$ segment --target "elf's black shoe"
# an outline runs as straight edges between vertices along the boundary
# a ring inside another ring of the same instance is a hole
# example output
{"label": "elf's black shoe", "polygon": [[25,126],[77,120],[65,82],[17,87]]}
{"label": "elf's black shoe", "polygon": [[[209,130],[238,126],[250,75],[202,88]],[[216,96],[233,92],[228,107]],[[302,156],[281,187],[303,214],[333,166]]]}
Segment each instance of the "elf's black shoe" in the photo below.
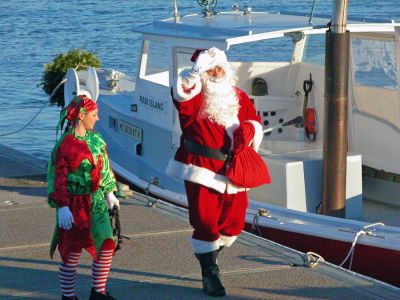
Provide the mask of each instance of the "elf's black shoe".
{"label": "elf's black shoe", "polygon": [[115,300],[117,299],[113,297],[107,292],[104,294],[98,292],[93,288],[92,287],[89,300]]}
{"label": "elf's black shoe", "polygon": [[69,297],[62,295],[62,300],[79,300],[76,296],[72,297]]}
{"label": "elf's black shoe", "polygon": [[222,297],[226,295],[226,291],[220,279],[219,267],[217,262],[218,250],[206,253],[196,254],[195,255],[198,259],[200,263],[202,271],[202,275],[203,291],[210,296],[218,297]]}

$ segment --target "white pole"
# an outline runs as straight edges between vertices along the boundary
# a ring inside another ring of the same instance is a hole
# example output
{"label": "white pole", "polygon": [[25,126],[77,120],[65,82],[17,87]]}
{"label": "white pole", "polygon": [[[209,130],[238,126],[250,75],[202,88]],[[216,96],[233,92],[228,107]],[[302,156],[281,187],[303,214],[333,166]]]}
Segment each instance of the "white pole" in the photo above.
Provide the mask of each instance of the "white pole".
{"label": "white pole", "polygon": [[331,25],[331,32],[334,33],[342,33],[346,32],[347,20],[348,0],[334,0],[332,4],[333,4],[332,18]]}
{"label": "white pole", "polygon": [[174,18],[176,23],[179,23],[180,22],[180,18],[177,5],[176,0],[173,0],[174,8]]}

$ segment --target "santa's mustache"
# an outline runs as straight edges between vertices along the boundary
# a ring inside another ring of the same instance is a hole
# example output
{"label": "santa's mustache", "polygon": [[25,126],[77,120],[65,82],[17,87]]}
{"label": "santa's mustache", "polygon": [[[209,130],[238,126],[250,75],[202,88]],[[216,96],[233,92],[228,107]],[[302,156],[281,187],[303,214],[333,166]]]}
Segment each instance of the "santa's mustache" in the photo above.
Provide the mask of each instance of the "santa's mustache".
{"label": "santa's mustache", "polygon": [[233,90],[233,88],[230,83],[227,79],[223,77],[221,78],[213,78],[209,77],[211,78],[206,78],[203,84],[204,84],[204,90],[206,90],[206,93],[211,96],[212,95],[225,96],[231,94]]}

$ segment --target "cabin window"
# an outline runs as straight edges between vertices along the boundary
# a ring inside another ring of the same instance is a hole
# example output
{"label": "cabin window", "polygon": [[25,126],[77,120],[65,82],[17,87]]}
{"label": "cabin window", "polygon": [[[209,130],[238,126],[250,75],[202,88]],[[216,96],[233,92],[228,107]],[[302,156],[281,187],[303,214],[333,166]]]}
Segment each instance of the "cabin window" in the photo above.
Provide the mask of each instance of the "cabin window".
{"label": "cabin window", "polygon": [[169,71],[171,63],[170,54],[170,49],[169,45],[163,42],[157,41],[145,41],[143,49],[141,72],[141,76],[142,78],[162,85],[169,86]]}
{"label": "cabin window", "polygon": [[325,63],[325,34],[314,34],[312,35],[307,35],[306,38],[303,55],[302,60],[302,62],[312,64],[320,65],[324,65]]}
{"label": "cabin window", "polygon": [[400,129],[400,103],[398,99],[396,55],[395,51],[396,45],[394,34],[393,36],[381,34],[373,36],[372,34],[365,36],[360,34],[351,38],[352,62],[351,66],[353,86],[353,99],[356,110],[365,114],[371,115]]}
{"label": "cabin window", "polygon": [[[292,42],[288,42],[288,39],[284,38],[277,39],[272,39],[264,40],[248,43],[234,45],[227,51],[228,61],[245,62],[290,62],[292,57],[293,51],[293,46]],[[280,51],[276,51],[276,49],[280,49]]]}
{"label": "cabin window", "polygon": [[193,54],[195,50],[196,49],[185,49],[181,48],[183,49],[178,49],[176,52],[176,60],[177,68],[176,66],[177,74],[179,74],[183,69],[192,67],[193,63],[191,60]]}
{"label": "cabin window", "polygon": [[361,85],[391,89],[397,88],[397,76],[395,52],[395,42],[392,40],[374,40],[370,39],[352,38],[352,50],[353,72],[354,80],[357,85]]}

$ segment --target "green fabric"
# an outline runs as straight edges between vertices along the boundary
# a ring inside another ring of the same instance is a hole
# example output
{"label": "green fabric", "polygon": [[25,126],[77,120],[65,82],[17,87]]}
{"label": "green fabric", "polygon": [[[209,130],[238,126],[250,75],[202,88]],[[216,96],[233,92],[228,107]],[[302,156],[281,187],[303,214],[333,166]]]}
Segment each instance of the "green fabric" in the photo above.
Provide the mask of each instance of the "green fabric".
{"label": "green fabric", "polygon": [[112,191],[116,189],[116,183],[114,175],[112,171],[108,155],[106,151],[106,145],[103,139],[99,133],[95,132],[91,132],[85,136],[88,138],[86,140],[89,148],[93,155],[94,160],[97,165],[98,154],[102,157],[102,168],[101,173],[100,188],[104,194]]}
{"label": "green fabric", "polygon": [[60,111],[60,114],[59,121],[56,127],[56,134],[58,134],[58,131],[62,129],[64,125],[66,117],[68,113],[68,108],[64,108],[64,109]]}
{"label": "green fabric", "polygon": [[101,246],[106,239],[113,239],[112,227],[110,222],[108,210],[106,204],[104,200],[104,195],[100,189],[92,194],[92,208],[91,229],[92,235],[96,249],[97,256],[101,247]]}
{"label": "green fabric", "polygon": [[[106,150],[106,144],[99,133],[91,131],[87,131],[85,137],[74,136],[78,139],[86,142],[93,156],[96,165],[98,162],[98,156],[102,156],[102,165],[100,185],[98,190],[91,194],[91,210],[92,214],[91,223],[91,230],[96,250],[97,255],[105,239],[114,239],[106,202],[104,198],[104,194],[113,191],[116,187],[116,183],[115,179]],[[91,186],[91,173],[92,166],[88,159],[84,159],[75,171],[68,170],[67,181],[67,189],[70,194],[89,194]],[[48,184],[47,191],[49,196],[54,190],[55,168],[55,158],[60,145],[64,139],[69,134],[74,134],[71,129],[60,137],[53,150],[48,168]],[[56,219],[56,224],[50,248],[50,256],[52,257],[57,246],[58,238],[58,208],[55,202],[48,196],[48,202],[51,207],[57,208]]]}
{"label": "green fabric", "polygon": [[69,170],[67,178],[67,189],[70,194],[89,194],[91,187],[91,172],[92,166],[88,159],[84,159],[74,173]]}

